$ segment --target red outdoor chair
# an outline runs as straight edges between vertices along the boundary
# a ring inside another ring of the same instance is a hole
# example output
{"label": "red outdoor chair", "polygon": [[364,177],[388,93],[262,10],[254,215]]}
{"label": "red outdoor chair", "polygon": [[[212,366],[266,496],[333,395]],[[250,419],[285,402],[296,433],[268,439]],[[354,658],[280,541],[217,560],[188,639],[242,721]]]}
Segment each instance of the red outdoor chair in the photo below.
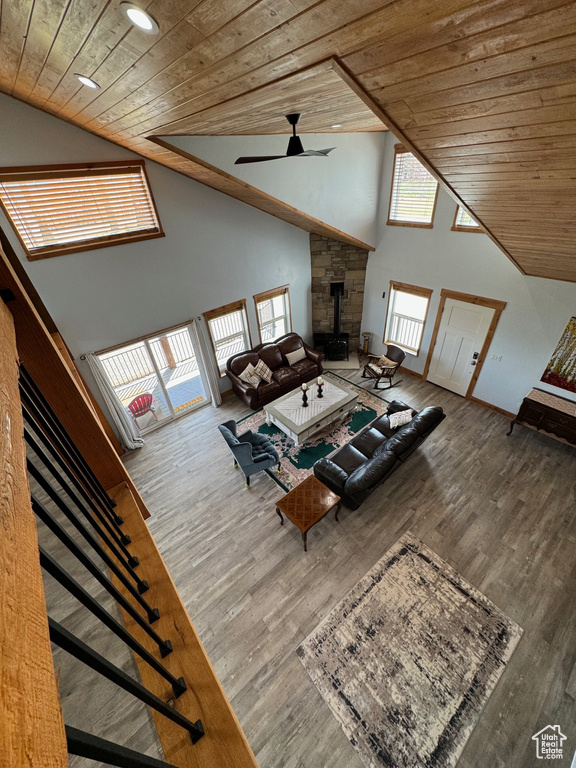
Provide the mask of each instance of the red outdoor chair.
{"label": "red outdoor chair", "polygon": [[128,406],[128,408],[134,418],[137,418],[142,416],[149,412],[151,412],[156,420],[158,420],[153,404],[153,395],[149,393],[145,393],[133,399]]}

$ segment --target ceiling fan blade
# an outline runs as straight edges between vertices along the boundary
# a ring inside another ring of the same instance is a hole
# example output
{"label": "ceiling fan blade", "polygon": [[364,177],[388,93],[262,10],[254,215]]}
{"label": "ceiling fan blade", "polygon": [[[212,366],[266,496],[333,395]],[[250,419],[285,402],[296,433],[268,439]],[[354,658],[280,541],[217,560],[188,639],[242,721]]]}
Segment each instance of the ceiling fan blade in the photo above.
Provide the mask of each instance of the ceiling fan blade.
{"label": "ceiling fan blade", "polygon": [[260,162],[273,160],[285,158],[287,155],[279,155],[275,156],[251,156],[241,157],[236,160],[234,164],[243,164]]}
{"label": "ceiling fan blade", "polygon": [[326,156],[333,150],[337,147],[334,147],[321,150],[307,150],[299,154],[298,156]]}

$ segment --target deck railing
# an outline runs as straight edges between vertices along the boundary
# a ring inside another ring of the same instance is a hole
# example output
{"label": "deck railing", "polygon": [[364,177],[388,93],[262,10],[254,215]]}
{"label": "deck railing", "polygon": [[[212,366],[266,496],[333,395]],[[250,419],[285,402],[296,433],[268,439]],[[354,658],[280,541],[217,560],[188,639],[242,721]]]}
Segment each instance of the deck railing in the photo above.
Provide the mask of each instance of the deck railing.
{"label": "deck railing", "polygon": [[[155,369],[145,341],[127,350],[120,350],[116,353],[100,358],[109,379],[114,387],[121,387],[155,374]],[[163,370],[169,368],[173,368],[182,363],[195,360],[195,355],[189,333],[187,329],[179,331],[155,338],[148,342],[151,352],[154,356],[158,369]]]}
{"label": "deck railing", "polygon": [[228,358],[249,348],[247,336],[244,326],[243,311],[240,310],[226,315],[209,320],[209,327],[211,336],[213,340],[217,362],[220,370],[224,370]]}
{"label": "deck railing", "polygon": [[397,313],[393,313],[391,319],[391,328],[389,336],[390,341],[403,347],[416,351],[419,349],[420,341],[423,329],[423,321],[416,318]]}
{"label": "deck railing", "polygon": [[103,366],[111,382],[114,387],[125,385],[146,377],[154,373],[154,369],[152,365],[148,354],[143,344],[142,346],[136,347],[126,351],[121,351],[113,355],[101,358]]}

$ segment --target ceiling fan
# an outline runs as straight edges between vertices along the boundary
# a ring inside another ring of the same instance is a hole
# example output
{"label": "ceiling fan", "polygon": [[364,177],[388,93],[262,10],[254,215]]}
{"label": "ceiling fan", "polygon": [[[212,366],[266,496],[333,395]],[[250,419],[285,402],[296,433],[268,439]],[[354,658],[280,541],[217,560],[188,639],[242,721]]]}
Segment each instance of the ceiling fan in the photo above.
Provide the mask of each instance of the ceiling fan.
{"label": "ceiling fan", "polygon": [[296,126],[301,116],[300,112],[286,115],[286,118],[292,127],[292,135],[289,139],[287,151],[285,155],[262,156],[251,156],[239,157],[234,164],[242,164],[260,162],[285,158],[288,157],[295,157],[318,156],[325,157],[336,147],[320,150],[304,150],[301,140],[296,134]]}

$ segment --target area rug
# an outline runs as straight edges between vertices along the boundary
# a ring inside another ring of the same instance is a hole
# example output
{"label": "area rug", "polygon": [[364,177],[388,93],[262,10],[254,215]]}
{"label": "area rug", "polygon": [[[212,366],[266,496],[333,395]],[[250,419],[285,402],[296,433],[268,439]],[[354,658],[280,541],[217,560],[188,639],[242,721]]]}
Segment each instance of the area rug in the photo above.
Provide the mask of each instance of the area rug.
{"label": "area rug", "polygon": [[407,531],[296,651],[300,660],[365,765],[374,768],[454,768],[475,725],[522,635],[522,630],[482,594],[466,582],[446,563]]}
{"label": "area rug", "polygon": [[282,473],[275,467],[265,471],[287,493],[312,473],[314,464],[319,459],[329,455],[346,443],[358,432],[387,410],[388,402],[381,397],[332,372],[325,372],[323,376],[339,385],[353,390],[358,393],[357,409],[351,416],[328,427],[299,446],[295,446],[294,442],[275,426],[266,424],[264,410],[262,409],[238,421],[238,433],[250,430],[264,434],[272,441],[281,459]]}

